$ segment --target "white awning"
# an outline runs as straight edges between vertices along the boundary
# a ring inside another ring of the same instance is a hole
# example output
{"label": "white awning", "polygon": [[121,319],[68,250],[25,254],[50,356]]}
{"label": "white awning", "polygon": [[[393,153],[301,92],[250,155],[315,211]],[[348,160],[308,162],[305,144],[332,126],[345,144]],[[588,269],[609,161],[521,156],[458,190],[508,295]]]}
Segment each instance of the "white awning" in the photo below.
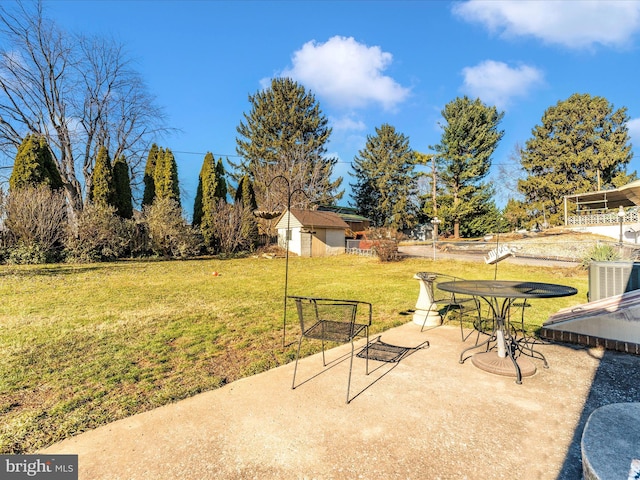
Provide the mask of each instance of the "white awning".
{"label": "white awning", "polygon": [[640,205],[640,179],[616,189],[590,192],[564,196],[565,202],[570,201],[576,204],[578,210],[597,210],[616,209],[620,207],[630,207]]}

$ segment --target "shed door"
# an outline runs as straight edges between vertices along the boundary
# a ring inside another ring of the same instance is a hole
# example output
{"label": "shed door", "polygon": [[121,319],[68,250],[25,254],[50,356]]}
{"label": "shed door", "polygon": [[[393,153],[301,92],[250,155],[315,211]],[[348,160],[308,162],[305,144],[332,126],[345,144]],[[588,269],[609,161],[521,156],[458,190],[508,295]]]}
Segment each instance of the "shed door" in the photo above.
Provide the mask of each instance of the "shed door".
{"label": "shed door", "polygon": [[312,236],[312,240],[311,257],[321,257],[326,256],[326,229],[316,229],[316,233]]}

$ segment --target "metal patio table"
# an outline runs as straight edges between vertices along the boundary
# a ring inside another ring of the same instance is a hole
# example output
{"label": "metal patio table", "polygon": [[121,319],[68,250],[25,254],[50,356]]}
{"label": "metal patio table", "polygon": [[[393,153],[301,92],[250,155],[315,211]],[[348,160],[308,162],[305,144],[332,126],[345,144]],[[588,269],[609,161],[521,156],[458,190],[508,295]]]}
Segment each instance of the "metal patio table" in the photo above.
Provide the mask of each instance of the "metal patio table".
{"label": "metal patio table", "polygon": [[[494,318],[493,330],[486,340],[462,351],[460,358],[460,363],[464,363],[466,353],[470,351],[486,345],[488,351],[472,355],[472,361],[475,366],[491,373],[508,376],[516,376],[516,384],[522,384],[522,376],[529,376],[534,374],[536,370],[535,365],[527,359],[515,355],[518,350],[526,355],[543,360],[545,369],[549,367],[545,357],[530,345],[525,346],[529,353],[524,352],[523,347],[506,323],[508,318],[511,305],[516,299],[539,299],[569,296],[577,294],[577,289],[563,285],[535,282],[517,281],[481,280],[464,280],[466,281],[444,282],[437,286],[444,291],[455,293],[475,296],[483,299],[489,306]],[[496,345],[498,351],[488,348],[493,341]]]}

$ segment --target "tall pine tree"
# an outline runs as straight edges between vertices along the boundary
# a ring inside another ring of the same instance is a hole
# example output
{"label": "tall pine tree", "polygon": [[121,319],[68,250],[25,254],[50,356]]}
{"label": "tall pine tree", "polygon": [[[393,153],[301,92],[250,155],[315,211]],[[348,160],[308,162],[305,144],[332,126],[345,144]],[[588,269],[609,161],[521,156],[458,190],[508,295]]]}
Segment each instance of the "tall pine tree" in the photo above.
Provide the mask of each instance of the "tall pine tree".
{"label": "tall pine tree", "polygon": [[375,129],[376,135],[367,137],[365,148],[354,158],[353,168],[355,172],[356,183],[352,184],[355,200],[355,206],[360,214],[372,220],[374,226],[392,228],[398,230],[413,227],[416,222],[417,205],[415,203],[417,192],[417,177],[415,171],[416,156],[409,146],[409,138],[395,130],[393,126],[384,123],[381,127]]}
{"label": "tall pine tree", "polygon": [[250,179],[248,175],[245,175],[240,179],[234,200],[236,203],[241,202],[244,207],[249,208],[252,212],[257,209],[257,204],[254,191],[253,186]]}
{"label": "tall pine tree", "polygon": [[121,155],[113,162],[113,179],[115,190],[115,202],[116,212],[120,217],[128,219],[133,218],[133,207],[132,194],[129,171],[129,167],[125,157]]}
{"label": "tall pine tree", "polygon": [[208,152],[205,156],[199,177],[198,185],[194,207],[193,225],[199,225],[204,238],[205,244],[210,250],[216,250],[218,246],[218,235],[215,216],[219,214],[220,209],[218,205],[220,201],[226,203],[227,189],[223,163],[221,158],[216,162],[212,153]]}
{"label": "tall pine tree", "polygon": [[631,145],[627,126],[629,119],[626,108],[615,109],[604,97],[592,97],[587,94],[573,94],[567,99],[559,102],[545,111],[541,124],[534,127],[532,135],[521,152],[521,165],[528,176],[518,182],[518,189],[524,196],[524,201],[530,216],[541,224],[546,220],[552,225],[562,224],[564,210],[563,199],[565,195],[618,187],[634,180],[636,173],[627,174],[626,170],[632,158]]}
{"label": "tall pine tree", "polygon": [[193,225],[202,225],[205,217],[211,214],[212,210],[212,204],[214,200],[217,186],[216,169],[215,160],[212,153],[207,152],[204,159],[199,176],[196,196],[194,204]]}
{"label": "tall pine tree", "polygon": [[202,187],[202,168],[199,176],[197,188],[194,202],[192,224],[193,226],[197,226],[201,225],[202,221],[203,214],[202,205],[202,194],[203,196]]}
{"label": "tall pine tree", "polygon": [[225,171],[223,163],[221,158],[219,158],[215,168],[216,185],[215,196],[221,199],[226,202],[227,200],[227,193],[228,193],[226,180],[225,177]]}
{"label": "tall pine tree", "polygon": [[241,179],[236,190],[235,203],[242,205],[242,225],[240,234],[245,241],[246,245],[249,250],[253,250],[257,246],[259,238],[259,230],[257,221],[253,212],[257,209],[257,204],[254,191],[249,176],[245,175]]}
{"label": "tall pine tree", "polygon": [[491,157],[504,133],[498,126],[505,113],[498,113],[496,107],[483,104],[480,99],[472,100],[465,96],[447,104],[442,112],[445,122],[440,144],[432,147],[436,152],[440,185],[438,199],[440,203],[438,207],[439,215],[448,223],[452,223],[454,238],[460,238],[461,224],[472,221],[475,217],[487,214],[492,209],[491,199],[493,191],[490,184],[482,181],[488,175],[491,164]]}
{"label": "tall pine tree", "polygon": [[[288,192],[300,190],[307,193],[293,199],[296,207],[304,207],[309,203],[333,204],[344,194],[338,191],[343,179],[330,180],[337,158],[327,156],[327,145],[331,132],[327,118],[322,112],[314,96],[301,85],[289,78],[273,79],[270,86],[249,97],[251,110],[237,128],[238,135],[236,150],[243,160],[238,164],[230,163],[236,169],[233,177],[238,183],[242,176],[249,175],[253,183],[258,204],[263,208],[270,210],[288,205]],[[281,176],[284,180],[273,180]]]}

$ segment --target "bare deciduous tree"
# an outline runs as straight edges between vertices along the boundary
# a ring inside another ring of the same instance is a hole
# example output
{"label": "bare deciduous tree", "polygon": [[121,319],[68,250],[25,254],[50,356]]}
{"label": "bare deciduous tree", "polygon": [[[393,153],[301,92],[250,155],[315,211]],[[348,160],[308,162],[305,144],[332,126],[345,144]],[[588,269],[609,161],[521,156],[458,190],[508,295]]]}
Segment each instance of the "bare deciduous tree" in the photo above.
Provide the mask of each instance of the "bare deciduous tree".
{"label": "bare deciduous tree", "polygon": [[23,137],[29,133],[38,133],[46,137],[65,185],[66,196],[74,211],[81,211],[83,204],[83,186],[89,188],[96,154],[99,146],[106,146],[114,158],[125,154],[132,168],[134,180],[150,141],[156,136],[166,131],[163,113],[154,103],[139,75],[131,68],[122,46],[104,39],[72,36],[44,17],[41,1],[31,8],[19,1],[12,10],[0,5],[0,38],[3,46],[0,50],[0,149],[11,159]]}
{"label": "bare deciduous tree", "polygon": [[310,154],[302,147],[294,147],[288,152],[281,154],[278,162],[272,165],[266,164],[261,165],[260,178],[271,179],[269,182],[258,184],[257,191],[261,186],[264,197],[263,206],[268,209],[279,211],[284,211],[289,203],[291,207],[305,209],[313,205],[333,203],[334,198],[342,198],[342,193],[335,195],[326,191],[326,184],[330,182],[331,170],[324,162],[309,158]]}
{"label": "bare deciduous tree", "polygon": [[246,208],[240,203],[228,204],[221,199],[216,202],[214,208],[213,223],[212,228],[215,236],[218,249],[222,253],[229,254],[244,249],[250,249],[249,245],[250,239],[243,235],[243,217]]}
{"label": "bare deciduous tree", "polygon": [[522,152],[522,148],[520,144],[516,143],[513,148],[508,157],[508,163],[504,164],[497,164],[500,181],[500,188],[497,189],[496,194],[499,199],[506,201],[512,198],[518,198],[522,196],[518,190],[518,180],[523,177],[525,173],[522,168],[521,164]]}

